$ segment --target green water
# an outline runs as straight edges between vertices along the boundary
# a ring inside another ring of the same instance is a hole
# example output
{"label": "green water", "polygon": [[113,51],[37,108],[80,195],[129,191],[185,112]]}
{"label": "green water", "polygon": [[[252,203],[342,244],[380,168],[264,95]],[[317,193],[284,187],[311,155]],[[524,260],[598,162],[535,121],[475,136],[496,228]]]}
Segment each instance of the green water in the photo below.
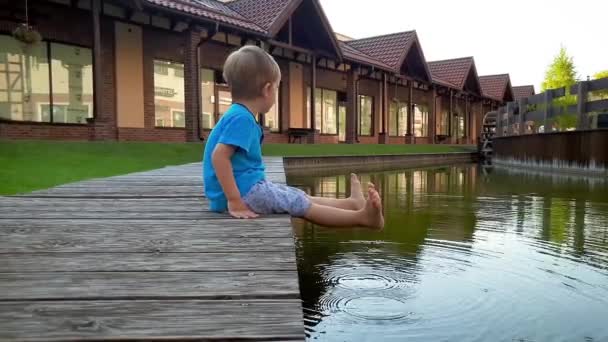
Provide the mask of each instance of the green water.
{"label": "green water", "polygon": [[[540,174],[514,169],[483,169],[476,165],[460,165],[440,168],[362,174],[363,181],[376,182],[385,204],[386,228],[380,232],[358,229],[329,229],[315,226],[298,220],[295,224],[298,262],[307,336],[309,340],[334,341],[608,341],[608,181],[604,179]],[[318,196],[343,197],[348,196],[349,176],[345,174],[328,176],[290,176],[288,182]]]}

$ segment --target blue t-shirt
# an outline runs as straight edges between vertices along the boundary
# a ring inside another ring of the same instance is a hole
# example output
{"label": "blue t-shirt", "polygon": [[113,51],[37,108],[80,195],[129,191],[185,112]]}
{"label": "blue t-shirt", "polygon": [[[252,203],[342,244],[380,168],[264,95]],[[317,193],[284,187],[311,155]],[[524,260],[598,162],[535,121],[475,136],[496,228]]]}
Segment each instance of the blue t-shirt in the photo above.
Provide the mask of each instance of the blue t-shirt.
{"label": "blue t-shirt", "polygon": [[249,109],[240,104],[232,104],[212,130],[207,140],[203,160],[203,173],[205,193],[210,203],[210,210],[218,212],[223,212],[227,210],[227,200],[219,182],[212,164],[212,155],[218,143],[232,146],[236,148],[231,160],[235,181],[241,196],[245,196],[255,184],[265,179],[265,167],[262,160],[261,145],[263,137],[262,129]]}

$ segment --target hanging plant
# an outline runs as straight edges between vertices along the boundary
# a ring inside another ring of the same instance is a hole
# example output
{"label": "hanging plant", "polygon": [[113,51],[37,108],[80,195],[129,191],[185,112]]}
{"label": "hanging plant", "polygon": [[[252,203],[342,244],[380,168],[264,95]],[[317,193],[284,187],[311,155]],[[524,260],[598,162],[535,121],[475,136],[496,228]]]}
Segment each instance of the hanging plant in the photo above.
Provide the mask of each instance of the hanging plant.
{"label": "hanging plant", "polygon": [[21,23],[13,32],[13,37],[18,40],[22,42],[27,44],[32,45],[39,43],[42,39],[41,34],[31,26],[26,23]]}
{"label": "hanging plant", "polygon": [[20,41],[29,45],[33,45],[39,43],[42,39],[42,35],[29,24],[29,11],[28,0],[25,0],[25,16],[26,22],[19,25],[12,33],[14,38]]}

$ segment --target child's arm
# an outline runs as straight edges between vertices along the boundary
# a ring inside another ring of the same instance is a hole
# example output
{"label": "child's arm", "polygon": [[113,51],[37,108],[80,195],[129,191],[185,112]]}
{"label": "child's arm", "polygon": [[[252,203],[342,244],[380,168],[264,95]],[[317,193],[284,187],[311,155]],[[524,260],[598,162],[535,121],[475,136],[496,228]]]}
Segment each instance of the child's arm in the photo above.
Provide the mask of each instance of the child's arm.
{"label": "child's arm", "polygon": [[233,217],[245,219],[259,217],[256,213],[252,212],[242,200],[233,175],[232,165],[230,160],[235,151],[235,147],[226,144],[218,143],[212,154],[212,164],[215,170],[216,175],[227,199],[229,212]]}

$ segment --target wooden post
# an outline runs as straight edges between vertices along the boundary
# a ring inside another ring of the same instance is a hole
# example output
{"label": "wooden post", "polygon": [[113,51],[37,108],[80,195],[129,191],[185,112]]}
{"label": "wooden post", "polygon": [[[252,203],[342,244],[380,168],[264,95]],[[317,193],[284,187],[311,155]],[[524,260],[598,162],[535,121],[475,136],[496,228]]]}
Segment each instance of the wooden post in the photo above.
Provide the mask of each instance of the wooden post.
{"label": "wooden post", "polygon": [[450,97],[449,106],[448,125],[448,134],[447,134],[450,138],[450,142],[453,143],[453,127],[452,129],[453,121],[453,91],[454,90],[450,89]]}
{"label": "wooden post", "polygon": [[507,118],[506,122],[507,136],[509,136],[513,135],[514,131],[513,123],[514,123],[515,102],[508,102],[507,105]]}
{"label": "wooden post", "polygon": [[356,143],[357,137],[356,131],[357,121],[357,91],[356,87],[357,85],[357,81],[359,76],[354,67],[351,67],[347,74],[347,98],[346,129],[346,133],[345,142],[349,144]]}
{"label": "wooden post", "polygon": [[496,123],[496,136],[500,137],[503,136],[503,131],[502,127],[503,125],[503,121],[504,107],[501,107],[496,110],[497,114]]}
{"label": "wooden post", "polygon": [[464,124],[464,142],[467,143],[470,136],[470,126],[469,128],[470,120],[470,113],[469,99],[468,94],[465,98],[465,103]]}
{"label": "wooden post", "polygon": [[436,135],[436,89],[433,85],[431,95],[431,106],[429,116],[430,116],[428,124],[428,134],[430,137],[430,143],[435,145]]}
{"label": "wooden post", "polygon": [[525,119],[524,117],[527,111],[527,98],[522,98],[517,102],[519,102],[519,106],[518,125],[518,135],[522,135],[526,133],[526,131],[524,127],[525,123]]}
{"label": "wooden post", "polygon": [[544,95],[544,100],[543,121],[543,126],[544,128],[543,133],[547,133],[550,132],[549,128],[547,127],[549,115],[550,113],[552,101],[552,90],[546,90],[545,94]]}
{"label": "wooden post", "polygon": [[588,117],[586,109],[586,105],[588,92],[588,81],[582,81],[578,83],[577,96],[577,113],[578,121],[577,130],[584,130],[589,128]]}
{"label": "wooden post", "polygon": [[413,131],[412,133],[413,125],[413,117],[414,113],[413,106],[413,84],[411,80],[409,80],[408,83],[408,103],[407,114],[408,118],[406,128],[406,143],[413,143]]}
{"label": "wooden post", "polygon": [[388,101],[387,92],[387,77],[385,72],[382,73],[381,92],[381,131],[379,134],[379,143],[384,144],[388,143],[387,124],[388,119],[387,116]]}
{"label": "wooden post", "polygon": [[184,79],[185,91],[184,95],[185,105],[185,117],[186,141],[192,142],[200,140],[199,131],[200,101],[201,102],[200,93],[200,74],[198,56],[198,44],[201,38],[200,33],[197,29],[189,29],[184,32]]}
{"label": "wooden post", "polygon": [[103,139],[103,134],[97,131],[104,128],[103,119],[104,109],[103,103],[104,99],[103,85],[104,85],[102,66],[102,62],[100,18],[101,6],[102,8],[101,0],[92,0],[91,7],[93,38],[93,69],[94,78],[93,76],[94,111],[96,120],[95,135],[95,139]]}
{"label": "wooden post", "polygon": [[316,55],[312,55],[311,66],[311,83],[310,110],[311,108],[310,118],[311,122],[310,127],[312,131],[312,135],[311,137],[310,143],[314,143],[316,140],[316,130],[320,129],[320,127],[316,127],[316,98],[315,98],[317,78],[316,71],[316,64],[317,60]]}

